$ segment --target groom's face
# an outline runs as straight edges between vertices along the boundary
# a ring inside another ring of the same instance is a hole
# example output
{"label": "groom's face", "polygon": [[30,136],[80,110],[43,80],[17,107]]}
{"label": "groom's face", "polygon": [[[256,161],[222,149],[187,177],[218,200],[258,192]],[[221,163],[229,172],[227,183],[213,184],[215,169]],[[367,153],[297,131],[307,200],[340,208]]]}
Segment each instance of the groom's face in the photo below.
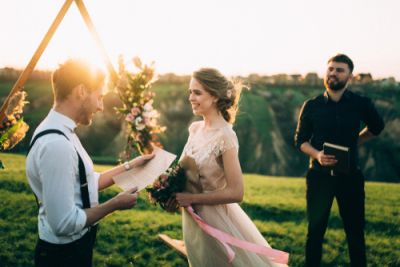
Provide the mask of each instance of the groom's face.
{"label": "groom's face", "polygon": [[201,116],[206,114],[211,111],[211,110],[216,108],[215,105],[216,98],[206,91],[202,85],[194,78],[192,78],[190,82],[188,92],[189,90],[189,100],[191,104],[193,112],[195,115],[199,115]]}
{"label": "groom's face", "polygon": [[101,89],[98,89],[98,90],[90,92],[88,90],[86,97],[85,96],[81,102],[78,123],[82,125],[90,125],[95,114],[96,113],[103,110],[103,93]]}

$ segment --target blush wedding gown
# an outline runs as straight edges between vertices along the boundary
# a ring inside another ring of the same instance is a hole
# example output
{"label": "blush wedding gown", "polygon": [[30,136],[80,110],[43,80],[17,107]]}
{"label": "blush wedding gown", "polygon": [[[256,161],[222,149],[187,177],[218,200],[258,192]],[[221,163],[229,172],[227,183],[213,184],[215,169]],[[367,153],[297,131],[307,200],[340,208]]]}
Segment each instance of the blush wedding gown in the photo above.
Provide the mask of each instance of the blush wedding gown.
{"label": "blush wedding gown", "polygon": [[[197,193],[205,193],[223,189],[227,185],[222,163],[222,154],[227,150],[239,148],[238,141],[235,133],[230,125],[217,129],[205,130],[203,121],[198,121],[193,123],[189,128],[189,137],[182,153],[180,163],[185,170],[188,178],[186,186],[186,192]],[[233,261],[229,263],[226,250],[220,242],[207,234],[200,228],[184,208],[182,214],[183,232],[183,237],[187,251],[189,264],[193,267],[205,267],[244,266],[248,267],[271,266],[288,266],[272,262],[268,257],[261,255],[233,246],[231,247],[235,253],[235,257]],[[252,221],[237,203],[230,204],[206,205],[193,205],[194,210],[206,223],[235,237],[244,240],[263,246],[271,247],[261,234]]]}

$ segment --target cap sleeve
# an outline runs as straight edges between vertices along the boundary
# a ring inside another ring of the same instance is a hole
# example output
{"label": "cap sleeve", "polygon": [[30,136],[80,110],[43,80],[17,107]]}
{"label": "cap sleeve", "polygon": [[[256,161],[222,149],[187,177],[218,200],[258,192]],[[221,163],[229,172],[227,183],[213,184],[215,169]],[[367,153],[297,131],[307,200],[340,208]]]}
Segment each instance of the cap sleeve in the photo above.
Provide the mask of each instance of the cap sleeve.
{"label": "cap sleeve", "polygon": [[199,127],[201,123],[201,121],[196,121],[194,122],[190,125],[188,129],[189,133],[189,135],[191,135],[196,132]]}
{"label": "cap sleeve", "polygon": [[228,130],[224,131],[224,132],[221,137],[220,141],[219,152],[218,154],[221,155],[228,151],[232,149],[235,149],[237,153],[239,149],[238,137],[237,139],[236,133],[233,130],[229,128]]}

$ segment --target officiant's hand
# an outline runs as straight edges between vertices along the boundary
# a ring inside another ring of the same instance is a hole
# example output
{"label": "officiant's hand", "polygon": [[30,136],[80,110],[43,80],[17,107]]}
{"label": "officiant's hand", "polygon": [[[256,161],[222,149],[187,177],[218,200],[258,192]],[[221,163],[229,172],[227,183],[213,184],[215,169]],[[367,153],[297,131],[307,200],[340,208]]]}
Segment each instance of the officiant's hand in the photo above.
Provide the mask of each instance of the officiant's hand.
{"label": "officiant's hand", "polygon": [[115,209],[118,210],[130,209],[131,208],[136,204],[138,196],[137,190],[139,189],[136,186],[132,188],[120,193],[112,199]]}
{"label": "officiant's hand", "polygon": [[337,162],[334,155],[326,155],[322,149],[321,151],[319,151],[316,158],[322,167],[323,166],[334,166]]}
{"label": "officiant's hand", "polygon": [[141,166],[145,164],[149,161],[154,158],[155,154],[153,153],[150,154],[139,156],[133,159],[129,162],[130,167],[133,168]]}

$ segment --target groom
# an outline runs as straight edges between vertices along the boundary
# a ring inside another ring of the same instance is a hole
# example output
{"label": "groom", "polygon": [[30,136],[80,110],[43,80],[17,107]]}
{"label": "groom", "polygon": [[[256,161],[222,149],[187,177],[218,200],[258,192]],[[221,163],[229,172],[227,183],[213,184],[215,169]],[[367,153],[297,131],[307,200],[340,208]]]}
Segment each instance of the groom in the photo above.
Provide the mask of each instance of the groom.
{"label": "groom", "polygon": [[[308,230],[306,245],[306,266],[320,266],[322,250],[322,244],[333,200],[336,197],[348,243],[350,258],[352,266],[366,266],[364,231],[364,201],[365,197],[364,188],[364,177],[358,166],[358,154],[357,149],[359,145],[379,134],[384,129],[384,123],[370,99],[351,92],[348,88],[354,66],[352,60],[344,54],[339,54],[328,60],[328,64],[324,82],[326,90],[323,94],[306,101],[301,110],[295,135],[296,146],[304,153],[310,156],[310,167],[306,176],[307,186],[307,206]],[[350,148],[349,156],[350,168],[349,173],[334,172],[333,167],[338,161],[334,156],[324,154],[323,147],[324,141]],[[365,123],[366,127],[360,131],[361,123]]]}
{"label": "groom", "polygon": [[36,245],[35,254],[35,266],[45,267],[54,266],[80,266],[85,267],[92,266],[92,254],[96,233],[98,221],[115,210],[129,209],[135,205],[137,200],[136,187],[121,193],[104,203],[98,204],[98,191],[108,187],[114,183],[112,177],[125,171],[143,164],[151,159],[153,155],[139,157],[102,173],[96,173],[93,169],[93,163],[74,131],[78,125],[90,125],[93,115],[97,112],[103,110],[103,95],[102,91],[104,76],[100,71],[92,71],[85,63],[75,60],[68,60],[55,71],[52,76],[52,86],[54,97],[54,106],[35,131],[28,152],[26,163],[26,171],[29,183],[35,195],[39,209],[38,213],[38,224],[39,238]]}

